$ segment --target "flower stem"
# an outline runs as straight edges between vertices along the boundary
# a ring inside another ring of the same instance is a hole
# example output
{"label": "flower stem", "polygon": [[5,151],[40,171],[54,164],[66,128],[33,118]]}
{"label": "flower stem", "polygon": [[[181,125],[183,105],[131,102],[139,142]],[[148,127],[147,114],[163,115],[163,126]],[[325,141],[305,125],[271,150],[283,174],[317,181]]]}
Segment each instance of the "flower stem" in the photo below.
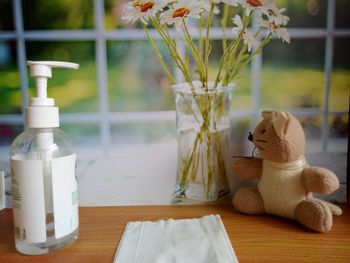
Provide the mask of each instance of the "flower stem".
{"label": "flower stem", "polygon": [[223,16],[221,22],[223,35],[222,42],[223,52],[225,52],[227,48],[227,38],[226,34],[227,22],[229,10],[229,5],[224,5],[223,14]]}
{"label": "flower stem", "polygon": [[238,73],[243,68],[251,61],[253,57],[261,52],[263,48],[267,45],[270,40],[272,33],[269,33],[269,34],[261,43],[259,47],[255,50],[245,59],[236,64],[236,66],[232,72],[231,81],[235,78]]}
{"label": "flower stem", "polygon": [[205,54],[205,86],[208,91],[208,74],[209,56],[211,51],[210,42],[210,29],[214,12],[214,8],[215,6],[213,2],[211,5],[206,28]]}
{"label": "flower stem", "polygon": [[214,85],[215,88],[219,82],[220,82],[221,78],[222,69],[228,65],[227,63],[230,63],[233,58],[234,60],[234,55],[238,46],[242,39],[245,31],[246,30],[253,15],[252,11],[249,16],[244,19],[242,30],[240,30],[239,34],[236,40],[232,41],[229,46],[228,46],[221,59],[219,69]]}
{"label": "flower stem", "polygon": [[166,27],[162,27],[156,19],[152,18],[150,20],[152,24],[156,29],[162,38],[164,42],[167,46],[170,53],[170,55],[174,60],[179,69],[181,70],[184,76],[186,81],[188,82],[191,87],[191,89],[194,89],[193,83],[191,77],[190,78],[188,67],[187,69],[186,64],[182,59],[178,52],[175,41],[172,39]]}
{"label": "flower stem", "polygon": [[166,74],[169,79],[170,79],[171,83],[172,84],[176,83],[176,82],[175,78],[174,78],[166,65],[164,60],[158,48],[151,37],[149,33],[148,29],[146,25],[143,25],[146,36],[152,47],[155,53],[158,60]]}
{"label": "flower stem", "polygon": [[183,188],[186,186],[187,181],[188,173],[190,169],[195,152],[197,148],[198,142],[201,135],[200,133],[197,133],[197,135],[193,144],[193,147],[191,152],[187,158],[181,173],[182,176],[180,182],[180,187]]}
{"label": "flower stem", "polygon": [[187,45],[193,56],[198,66],[198,70],[200,78],[200,79],[204,85],[205,82],[205,67],[203,64],[202,59],[196,47],[193,42],[192,38],[189,32],[186,24],[184,20],[183,25],[184,33],[187,44]]}
{"label": "flower stem", "polygon": [[200,55],[202,56],[203,50],[203,40],[204,42],[202,31],[203,21],[203,17],[201,16],[200,20],[199,18],[198,27],[199,36],[198,39],[198,47]]}

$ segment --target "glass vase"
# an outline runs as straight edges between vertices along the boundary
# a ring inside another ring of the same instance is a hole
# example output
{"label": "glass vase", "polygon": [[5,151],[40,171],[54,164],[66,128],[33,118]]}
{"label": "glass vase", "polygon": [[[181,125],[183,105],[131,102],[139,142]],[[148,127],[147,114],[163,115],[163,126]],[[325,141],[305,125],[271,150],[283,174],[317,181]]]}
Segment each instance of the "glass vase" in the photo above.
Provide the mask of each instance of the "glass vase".
{"label": "glass vase", "polygon": [[[177,120],[178,154],[177,159],[177,172],[176,187],[173,198],[173,203],[183,202],[188,203],[208,203],[217,202],[224,199],[230,195],[229,186],[227,176],[230,158],[230,109],[232,98],[232,92],[234,85],[223,86],[219,85],[215,88],[203,88],[200,81],[194,81],[191,87],[187,82],[172,86],[175,97],[175,101]],[[213,86],[212,82],[209,87]]]}

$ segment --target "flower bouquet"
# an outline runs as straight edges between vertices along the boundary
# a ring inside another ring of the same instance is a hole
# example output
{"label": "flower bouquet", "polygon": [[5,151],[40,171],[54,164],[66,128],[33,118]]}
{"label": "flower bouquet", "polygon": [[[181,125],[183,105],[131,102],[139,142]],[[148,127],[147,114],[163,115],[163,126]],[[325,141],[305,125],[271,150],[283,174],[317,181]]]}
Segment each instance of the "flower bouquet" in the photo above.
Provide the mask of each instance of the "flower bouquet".
{"label": "flower bouquet", "polygon": [[[229,193],[227,177],[227,172],[229,157],[230,104],[235,80],[243,68],[250,62],[252,58],[262,50],[274,36],[289,44],[290,39],[286,28],[289,18],[283,14],[286,9],[279,9],[273,2],[265,0],[135,0],[126,2],[123,8],[124,12],[123,20],[133,23],[140,21],[145,31],[146,36],[167,76],[173,85],[177,115],[178,143],[177,187],[174,200],[216,201]],[[210,34],[214,18],[221,13],[222,41],[222,54],[214,80],[209,78],[209,61],[212,49]],[[152,38],[149,31],[150,27],[156,30],[167,49],[173,65],[181,71],[184,81],[179,83],[165,61],[158,47]],[[228,30],[232,30],[233,38],[227,38]],[[249,30],[251,23],[253,29]]]}

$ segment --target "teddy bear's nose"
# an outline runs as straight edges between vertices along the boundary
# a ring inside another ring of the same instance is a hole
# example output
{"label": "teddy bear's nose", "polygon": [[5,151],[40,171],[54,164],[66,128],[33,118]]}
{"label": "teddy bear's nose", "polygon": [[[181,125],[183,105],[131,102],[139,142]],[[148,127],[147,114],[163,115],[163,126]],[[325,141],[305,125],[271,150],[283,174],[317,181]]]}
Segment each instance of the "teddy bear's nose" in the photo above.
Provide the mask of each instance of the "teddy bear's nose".
{"label": "teddy bear's nose", "polygon": [[249,131],[248,140],[252,142],[253,140],[253,134],[250,132]]}

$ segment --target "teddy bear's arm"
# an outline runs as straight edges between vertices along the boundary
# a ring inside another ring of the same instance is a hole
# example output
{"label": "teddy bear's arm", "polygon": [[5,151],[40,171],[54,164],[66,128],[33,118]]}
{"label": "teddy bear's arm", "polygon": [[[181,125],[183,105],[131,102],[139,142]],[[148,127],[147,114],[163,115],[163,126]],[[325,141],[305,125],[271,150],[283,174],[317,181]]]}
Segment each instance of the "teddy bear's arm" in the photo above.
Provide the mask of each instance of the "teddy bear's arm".
{"label": "teddy bear's arm", "polygon": [[339,188],[339,182],[337,176],[331,171],[325,168],[319,167],[308,167],[306,168],[305,168],[302,174],[302,181],[305,189],[308,191],[321,194],[329,194],[333,192]]}
{"label": "teddy bear's arm", "polygon": [[233,169],[234,173],[238,175],[241,179],[256,179],[260,177],[262,173],[262,159],[254,157],[250,158],[241,158],[234,161],[233,165]]}

